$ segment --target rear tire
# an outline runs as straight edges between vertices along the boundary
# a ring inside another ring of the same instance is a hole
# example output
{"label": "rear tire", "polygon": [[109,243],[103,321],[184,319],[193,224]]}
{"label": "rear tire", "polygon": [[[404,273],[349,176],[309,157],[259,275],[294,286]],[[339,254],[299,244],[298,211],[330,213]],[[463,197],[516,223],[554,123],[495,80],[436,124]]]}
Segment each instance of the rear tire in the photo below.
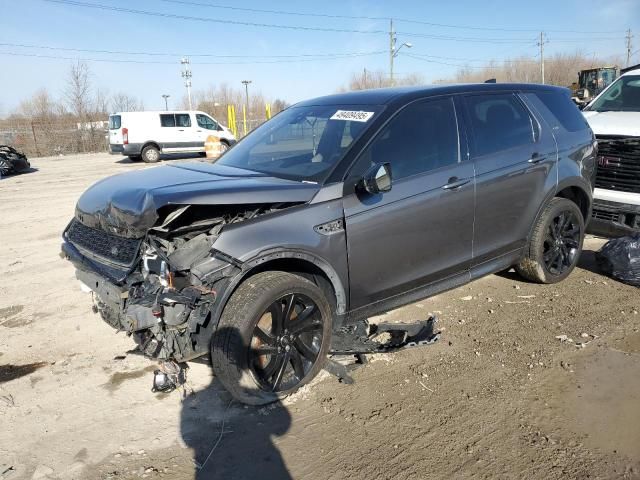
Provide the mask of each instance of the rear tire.
{"label": "rear tire", "polygon": [[537,220],[523,257],[516,267],[516,271],[526,279],[538,283],[551,284],[564,280],[572,271],[578,262],[582,249],[585,231],[584,219],[578,206],[573,202],[564,198],[553,198],[547,205]]}
{"label": "rear tire", "polygon": [[146,163],[157,163],[160,159],[160,152],[154,145],[150,145],[145,147],[142,151],[142,160]]}
{"label": "rear tire", "polygon": [[246,404],[261,405],[273,402],[294,392],[315,377],[324,366],[330,345],[332,316],[330,304],[319,287],[305,278],[285,272],[270,271],[256,274],[243,282],[229,299],[212,339],[211,357],[214,373],[234,398]]}

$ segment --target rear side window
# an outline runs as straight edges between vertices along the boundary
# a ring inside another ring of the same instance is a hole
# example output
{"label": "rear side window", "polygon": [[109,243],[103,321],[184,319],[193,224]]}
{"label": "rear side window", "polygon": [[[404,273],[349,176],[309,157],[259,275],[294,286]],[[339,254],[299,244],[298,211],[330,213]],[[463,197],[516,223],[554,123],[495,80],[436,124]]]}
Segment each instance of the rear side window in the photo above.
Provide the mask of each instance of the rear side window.
{"label": "rear side window", "polygon": [[191,120],[190,115],[185,113],[186,114],[160,114],[161,126],[164,127],[191,127]]}
{"label": "rear side window", "polygon": [[119,115],[113,115],[109,116],[109,129],[111,130],[115,130],[121,128],[121,116]]}
{"label": "rear side window", "polygon": [[534,143],[534,126],[533,121],[529,113],[520,101],[512,94],[495,94],[493,95],[474,95],[466,97],[465,100],[471,125],[471,137],[475,155],[479,156],[486,155],[513,148]]}
{"label": "rear side window", "polygon": [[164,127],[174,127],[176,126],[174,114],[160,114],[161,126]]}
{"label": "rear side window", "polygon": [[575,132],[587,129],[588,125],[582,114],[575,104],[571,100],[568,94],[554,91],[552,92],[535,92],[535,94],[544,104],[550,111],[561,125],[569,132]]}
{"label": "rear side window", "polygon": [[357,171],[363,170],[374,164],[390,162],[393,179],[401,179],[458,163],[459,157],[459,148],[457,122],[451,97],[411,104],[404,109],[388,123],[358,160]]}
{"label": "rear side window", "polygon": [[176,126],[179,127],[191,127],[191,119],[189,114],[176,114],[175,117]]}

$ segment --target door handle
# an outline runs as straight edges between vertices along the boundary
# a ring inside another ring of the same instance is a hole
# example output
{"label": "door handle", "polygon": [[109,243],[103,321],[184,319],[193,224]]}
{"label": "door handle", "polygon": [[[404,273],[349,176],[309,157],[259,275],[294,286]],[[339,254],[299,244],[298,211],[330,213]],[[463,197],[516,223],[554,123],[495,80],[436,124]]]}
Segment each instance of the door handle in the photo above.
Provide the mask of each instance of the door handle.
{"label": "door handle", "polygon": [[184,129],[180,129],[177,131],[184,131]]}
{"label": "door handle", "polygon": [[528,163],[532,164],[536,164],[546,160],[547,157],[543,155],[537,154],[539,153],[534,153],[530,159],[529,158]]}
{"label": "door handle", "polygon": [[449,178],[448,183],[441,188],[444,190],[454,190],[470,182],[472,180],[468,179],[460,179],[457,177],[453,177]]}

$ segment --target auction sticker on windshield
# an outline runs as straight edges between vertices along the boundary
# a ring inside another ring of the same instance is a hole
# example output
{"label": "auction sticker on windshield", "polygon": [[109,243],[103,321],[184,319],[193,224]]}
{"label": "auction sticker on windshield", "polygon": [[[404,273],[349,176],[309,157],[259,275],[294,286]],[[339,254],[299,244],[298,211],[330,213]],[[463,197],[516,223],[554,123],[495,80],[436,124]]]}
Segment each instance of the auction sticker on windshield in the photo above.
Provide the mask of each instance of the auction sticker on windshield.
{"label": "auction sticker on windshield", "polygon": [[367,122],[374,114],[374,112],[358,111],[353,111],[339,110],[329,119],[334,120],[341,120],[361,122]]}

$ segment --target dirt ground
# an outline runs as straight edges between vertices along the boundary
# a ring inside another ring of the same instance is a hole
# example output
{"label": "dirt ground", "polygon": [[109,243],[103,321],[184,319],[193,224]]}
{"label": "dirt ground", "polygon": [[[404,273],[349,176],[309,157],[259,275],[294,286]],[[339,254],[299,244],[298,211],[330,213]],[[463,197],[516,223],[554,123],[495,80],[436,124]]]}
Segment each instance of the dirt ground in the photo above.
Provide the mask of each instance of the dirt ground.
{"label": "dirt ground", "polygon": [[35,173],[0,179],[0,479],[211,479],[293,479],[558,478],[640,478],[640,290],[599,275],[592,256],[604,240],[588,238],[579,268],[563,283],[549,287],[522,282],[513,272],[495,275],[387,314],[385,320],[412,321],[437,312],[444,335],[437,345],[377,357],[354,371],[355,385],[345,385],[326,374],[281,404],[257,409],[236,404],[218,384],[205,363],[191,364],[188,389],[165,395],[150,392],[154,363],[131,352],[133,341],[111,329],[92,313],[90,296],[80,291],[72,266],[58,256],[61,233],[73,214],[76,199],[89,185],[103,176],[149,167],[106,154],[34,159]]}

